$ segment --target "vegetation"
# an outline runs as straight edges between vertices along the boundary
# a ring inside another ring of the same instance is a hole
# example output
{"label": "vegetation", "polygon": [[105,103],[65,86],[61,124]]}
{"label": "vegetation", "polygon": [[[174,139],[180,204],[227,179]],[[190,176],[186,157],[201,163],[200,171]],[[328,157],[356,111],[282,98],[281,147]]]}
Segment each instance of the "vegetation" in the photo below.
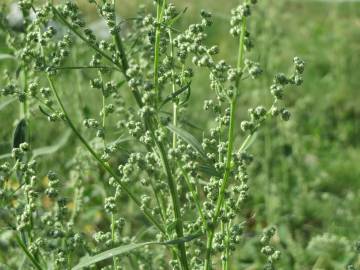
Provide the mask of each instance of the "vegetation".
{"label": "vegetation", "polygon": [[[140,1],[44,1],[22,0],[15,3],[2,4],[0,12],[0,65],[2,73],[0,91],[1,128],[0,163],[0,269],[203,269],[356,269],[360,268],[359,215],[359,175],[357,149],[359,140],[357,78],[359,39],[356,27],[360,15],[357,3],[330,3],[248,0],[227,2],[221,7],[216,3],[174,1],[177,6],[166,0],[158,0],[141,5]],[[319,11],[328,11],[325,18]]]}

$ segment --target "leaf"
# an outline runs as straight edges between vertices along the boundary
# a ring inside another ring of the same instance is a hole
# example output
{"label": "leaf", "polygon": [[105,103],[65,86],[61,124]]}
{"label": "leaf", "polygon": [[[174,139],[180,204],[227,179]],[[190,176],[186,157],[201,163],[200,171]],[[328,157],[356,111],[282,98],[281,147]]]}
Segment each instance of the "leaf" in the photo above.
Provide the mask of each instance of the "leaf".
{"label": "leaf", "polygon": [[31,157],[35,158],[40,156],[52,154],[56,152],[64,146],[70,137],[71,133],[71,132],[69,129],[57,142],[57,143],[51,146],[44,147],[38,148],[33,150],[33,156]]}
{"label": "leaf", "polygon": [[192,234],[188,236],[185,236],[181,238],[176,239],[163,242],[157,244],[166,245],[175,245],[187,242],[189,242],[202,236],[204,234],[201,232],[197,232],[199,233]]}
{"label": "leaf", "polygon": [[13,148],[19,148],[20,144],[24,143],[26,139],[26,132],[27,126],[26,121],[23,117],[18,123],[14,131],[13,138]]}
{"label": "leaf", "polygon": [[204,162],[202,163],[198,166],[199,170],[209,176],[214,176],[219,177],[221,176],[208,158],[205,152],[200,143],[193,135],[182,129],[178,127],[176,127],[169,123],[167,126],[168,129],[179,136],[179,137],[194,148],[201,156]]}
{"label": "leaf", "polygon": [[239,149],[240,152],[245,151],[247,151],[255,141],[258,135],[259,134],[255,132],[255,133],[248,135]]}
{"label": "leaf", "polygon": [[207,160],[208,159],[205,152],[200,143],[193,135],[186,131],[169,123],[167,126],[168,129],[179,136],[180,138],[189,144],[201,155],[203,159]]}
{"label": "leaf", "polygon": [[45,116],[50,117],[50,116],[44,109],[41,105],[39,105],[39,109],[41,113],[43,113]]}
{"label": "leaf", "polygon": [[147,245],[174,245],[191,241],[202,236],[204,234],[198,231],[198,233],[187,236],[177,239],[167,241],[163,242],[154,242],[134,243],[125,245],[108,250],[100,253],[94,256],[88,256],[82,257],[77,265],[72,268],[72,270],[78,270],[92,265],[98,262],[120,255],[128,253],[136,249],[143,247]]}
{"label": "leaf", "polygon": [[4,154],[0,156],[0,160],[4,159],[12,157],[11,156],[11,154],[9,153],[5,154]]}
{"label": "leaf", "polygon": [[14,97],[9,99],[3,101],[3,102],[0,103],[0,111],[2,110],[10,104],[16,100],[16,98]]}
{"label": "leaf", "polygon": [[16,59],[13,55],[7,54],[0,54],[0,60],[8,59],[12,59],[12,60]]}
{"label": "leaf", "polygon": [[179,20],[183,14],[185,14],[188,8],[186,7],[185,7],[182,12],[181,12],[173,17],[169,22],[168,25],[171,26]]}
{"label": "leaf", "polygon": [[16,74],[16,79],[18,79],[19,78],[22,67],[20,66],[16,69],[15,76]]}
{"label": "leaf", "polygon": [[143,243],[140,243],[124,245],[116,248],[114,248],[98,254],[94,256],[86,256],[81,258],[79,263],[71,269],[74,270],[78,270],[96,263],[113,257],[116,256],[127,253],[131,251],[150,244],[155,244],[155,242],[147,242]]}
{"label": "leaf", "polygon": [[[220,177],[221,177],[221,175],[213,166],[208,163],[203,163],[198,166],[199,171],[200,171],[205,174],[211,177],[211,176]],[[207,184],[206,182],[205,184]]]}
{"label": "leaf", "polygon": [[187,94],[185,101],[182,102],[183,105],[188,99],[189,99],[191,91],[190,84],[191,86],[191,82],[190,82],[184,86],[170,95],[165,98],[162,103],[161,106],[163,106],[170,101],[174,100],[175,98],[181,94],[186,91],[188,91]]}

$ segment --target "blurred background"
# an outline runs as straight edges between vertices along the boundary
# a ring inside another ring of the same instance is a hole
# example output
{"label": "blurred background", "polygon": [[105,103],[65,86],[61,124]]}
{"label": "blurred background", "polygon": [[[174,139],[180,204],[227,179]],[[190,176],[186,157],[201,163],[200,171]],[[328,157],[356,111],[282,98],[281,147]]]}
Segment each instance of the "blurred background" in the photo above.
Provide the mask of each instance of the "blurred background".
{"label": "blurred background", "polygon": [[[272,225],[278,227],[278,241],[283,250],[282,269],[343,269],[353,258],[353,243],[360,239],[360,1],[317,1],[261,0],[252,13],[250,29],[255,47],[247,57],[261,63],[264,73],[260,80],[243,85],[238,119],[245,119],[247,110],[250,106],[267,105],[271,102],[269,87],[275,74],[291,70],[293,57],[298,56],[307,61],[303,87],[289,90],[286,94],[286,102],[292,114],[291,121],[284,123],[270,122],[261,130],[251,150],[256,159],[251,174],[251,203],[247,214],[255,217],[254,225],[257,229]],[[239,0],[179,0],[174,2],[180,10],[188,7],[187,12],[176,27],[183,30],[189,23],[199,21],[200,9],[206,9],[214,14],[214,24],[209,32],[208,43],[221,45],[219,58],[235,64],[237,42],[229,34],[229,24],[230,10],[238,4]],[[203,130],[213,125],[213,119],[202,111],[202,101],[212,95],[207,75],[197,70],[192,90],[192,98],[187,117]],[[1,110],[0,142],[7,142],[11,137],[13,124],[16,119],[13,108],[7,107]],[[119,17],[128,18],[134,16],[140,3],[147,5],[146,9],[152,11],[152,1],[124,0],[117,4]],[[97,16],[87,1],[78,1],[88,20],[101,30],[101,23],[97,22]],[[250,247],[242,249],[240,257],[244,259],[254,256]],[[40,134],[39,145],[51,141],[51,134]],[[74,141],[70,141],[66,147],[70,152]],[[48,162],[62,167],[49,157]],[[6,147],[2,146],[0,155],[6,153]],[[237,143],[244,139],[240,134]],[[3,41],[0,35],[0,42],[3,48]]]}

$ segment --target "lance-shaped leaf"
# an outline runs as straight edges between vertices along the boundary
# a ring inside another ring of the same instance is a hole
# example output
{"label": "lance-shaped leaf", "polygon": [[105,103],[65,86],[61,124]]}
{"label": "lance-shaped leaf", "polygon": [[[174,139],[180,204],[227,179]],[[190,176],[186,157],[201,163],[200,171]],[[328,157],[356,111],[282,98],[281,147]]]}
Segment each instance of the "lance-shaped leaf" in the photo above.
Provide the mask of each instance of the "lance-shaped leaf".
{"label": "lance-shaped leaf", "polygon": [[125,245],[108,250],[100,253],[94,256],[86,256],[80,259],[80,261],[77,265],[72,268],[72,270],[79,270],[92,265],[101,261],[112,258],[112,257],[126,254],[136,249],[149,245],[176,245],[182,243],[188,242],[200,237],[204,234],[202,233],[197,233],[177,239],[171,240],[164,242],[154,242],[134,243]]}
{"label": "lance-shaped leaf", "polygon": [[208,158],[201,144],[200,143],[193,135],[186,131],[169,123],[167,126],[168,129],[177,135],[184,141],[193,147],[193,149],[199,153],[202,159],[203,160],[199,162],[198,170],[209,176],[214,176],[219,177],[221,176],[212,163]]}
{"label": "lance-shaped leaf", "polygon": [[206,154],[201,144],[200,143],[193,135],[186,131],[180,128],[169,123],[167,126],[168,129],[177,135],[183,140],[190,145],[200,154],[202,158],[206,160],[208,159]]}
{"label": "lance-shaped leaf", "polygon": [[13,55],[7,54],[0,54],[0,60],[10,59],[15,60],[16,59]]}
{"label": "lance-shaped leaf", "polygon": [[187,91],[187,95],[184,101],[182,101],[182,105],[183,104],[189,99],[191,92],[191,86],[190,88],[191,82],[190,82],[184,86],[170,95],[165,98],[162,103],[161,106],[163,106],[170,101],[174,100],[177,97],[184,92]]}
{"label": "lance-shaped leaf", "polygon": [[18,123],[14,131],[13,138],[13,148],[19,148],[20,144],[24,143],[26,140],[26,134],[27,126],[26,121],[25,119],[21,119]]}

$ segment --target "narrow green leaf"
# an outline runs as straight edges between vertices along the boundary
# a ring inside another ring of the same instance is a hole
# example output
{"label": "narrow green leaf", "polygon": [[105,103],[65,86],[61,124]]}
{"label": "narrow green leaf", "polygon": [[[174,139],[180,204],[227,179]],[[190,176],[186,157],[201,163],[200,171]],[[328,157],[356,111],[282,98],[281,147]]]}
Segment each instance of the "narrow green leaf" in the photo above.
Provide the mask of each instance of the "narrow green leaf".
{"label": "narrow green leaf", "polygon": [[0,103],[0,111],[2,110],[17,99],[15,97],[14,98],[13,96],[12,98],[4,100],[4,101]]}
{"label": "narrow green leaf", "polygon": [[50,117],[50,114],[47,113],[44,108],[40,105],[39,104],[39,109],[41,113],[45,115],[46,117]]}
{"label": "narrow green leaf", "polygon": [[11,154],[9,153],[1,155],[0,156],[0,160],[4,159],[12,157],[11,156]]}
{"label": "narrow green leaf", "polygon": [[199,171],[200,171],[206,175],[212,177],[210,176],[221,177],[221,174],[213,167],[215,166],[212,166],[208,163],[203,163],[198,166]]}
{"label": "narrow green leaf", "polygon": [[206,160],[208,159],[205,152],[200,143],[193,135],[186,131],[169,123],[167,126],[168,129],[177,135],[183,140],[187,143],[191,145],[202,157],[202,158]]}
{"label": "narrow green leaf", "polygon": [[186,236],[185,236],[181,238],[167,241],[161,243],[157,243],[157,244],[166,245],[175,245],[187,242],[189,242],[202,236],[204,234],[201,232]]}
{"label": "narrow green leaf", "polygon": [[72,268],[72,270],[78,270],[92,265],[98,262],[123,254],[125,254],[131,251],[150,244],[155,244],[155,242],[147,242],[143,243],[136,243],[125,245],[105,251],[94,256],[86,256],[80,259],[80,261],[77,265]]}
{"label": "narrow green leaf", "polygon": [[21,119],[18,123],[14,131],[13,138],[13,148],[19,148],[20,144],[25,142],[26,138],[26,134],[27,126],[26,121],[25,119]]}
{"label": "narrow green leaf", "polygon": [[40,156],[52,154],[56,152],[64,146],[66,146],[65,145],[70,137],[72,131],[68,130],[66,132],[54,145],[45,147],[38,148],[33,150],[33,156],[31,157],[35,158]]}
{"label": "narrow green leaf", "polygon": [[10,59],[14,60],[16,58],[12,55],[8,54],[0,54],[0,60]]}
{"label": "narrow green leaf", "polygon": [[199,170],[209,176],[214,176],[219,177],[221,176],[208,158],[205,152],[200,143],[193,135],[186,131],[178,127],[176,127],[169,123],[167,126],[168,129],[179,136],[181,139],[190,145],[201,155],[203,162],[200,162],[200,164],[198,167]]}
{"label": "narrow green leaf", "polygon": [[184,86],[170,95],[165,98],[162,103],[161,106],[163,106],[170,101],[174,100],[177,97],[184,92],[187,91],[187,95],[185,101],[182,102],[182,104],[186,102],[189,98],[191,91],[191,87],[190,89],[191,82],[190,82]]}
{"label": "narrow green leaf", "polygon": [[176,15],[171,19],[170,20],[168,23],[169,26],[171,26],[177,22],[181,17],[184,13],[185,14],[188,9],[188,7],[185,7],[182,12],[181,12]]}
{"label": "narrow green leaf", "polygon": [[79,270],[85,267],[88,267],[98,262],[117,256],[128,253],[136,249],[143,247],[147,245],[175,245],[191,241],[198,238],[203,235],[202,231],[194,234],[177,239],[167,241],[163,242],[154,242],[134,243],[125,245],[108,250],[100,253],[94,256],[84,256],[77,265],[72,268],[72,270]]}
{"label": "narrow green leaf", "polygon": [[240,152],[243,151],[247,151],[255,141],[258,135],[258,134],[256,131],[255,133],[248,135],[241,146],[240,146],[239,150]]}

